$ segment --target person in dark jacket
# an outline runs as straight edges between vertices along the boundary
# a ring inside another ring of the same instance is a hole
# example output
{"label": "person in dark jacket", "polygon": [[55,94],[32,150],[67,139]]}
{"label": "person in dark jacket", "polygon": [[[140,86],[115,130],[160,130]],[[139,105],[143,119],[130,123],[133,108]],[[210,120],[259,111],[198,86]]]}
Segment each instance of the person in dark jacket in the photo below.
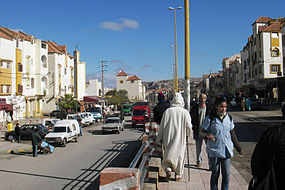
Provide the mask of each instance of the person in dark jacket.
{"label": "person in dark jacket", "polygon": [[15,129],[15,137],[18,143],[20,143],[20,137],[21,129],[19,123],[17,123]]}
{"label": "person in dark jacket", "polygon": [[200,134],[202,130],[202,124],[205,118],[205,117],[209,115],[209,111],[210,109],[208,105],[206,105],[207,95],[202,93],[199,97],[199,104],[194,105],[190,111],[191,118],[192,124],[193,128],[192,126],[195,142],[196,140],[196,159],[197,167],[201,167],[202,163],[202,156],[201,149],[203,141],[203,139],[206,141]]}
{"label": "person in dark jacket", "polygon": [[285,175],[285,128],[285,122],[280,126],[276,126],[269,128],[263,133],[254,149],[251,161],[251,169],[253,177],[249,185],[249,190],[265,189],[276,190],[283,190],[285,186],[285,181],[283,176]]}
{"label": "person in dark jacket", "polygon": [[158,95],[158,101],[159,101],[158,103],[153,110],[154,117],[154,121],[158,124],[160,124],[162,117],[163,114],[166,109],[170,107],[170,104],[166,101],[163,93],[161,91]]}
{"label": "person in dark jacket", "polygon": [[38,149],[39,142],[40,144],[42,141],[41,137],[40,136],[37,132],[37,129],[36,131],[32,133],[31,137],[33,152],[33,157],[37,157]]}

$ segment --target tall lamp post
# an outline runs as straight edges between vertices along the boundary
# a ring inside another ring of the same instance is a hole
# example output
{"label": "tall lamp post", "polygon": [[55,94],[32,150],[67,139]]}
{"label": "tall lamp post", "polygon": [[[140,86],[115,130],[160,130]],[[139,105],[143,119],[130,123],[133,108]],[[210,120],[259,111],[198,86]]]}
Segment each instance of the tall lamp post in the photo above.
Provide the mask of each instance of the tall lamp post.
{"label": "tall lamp post", "polygon": [[185,91],[186,91],[185,96],[186,94],[185,100],[186,98],[186,108],[189,112],[190,110],[190,46],[189,29],[189,0],[184,0],[184,6],[185,14],[184,12],[185,18],[185,86],[186,84],[184,92]]}
{"label": "tall lamp post", "polygon": [[175,43],[174,48],[175,48],[174,52],[175,66],[175,78],[174,91],[174,95],[177,91],[178,93],[178,84],[177,69],[177,41],[176,26],[176,10],[178,9],[182,9],[182,7],[172,8],[174,7],[170,7],[168,9],[170,10],[174,10],[174,25],[175,29],[174,27],[175,31]]}

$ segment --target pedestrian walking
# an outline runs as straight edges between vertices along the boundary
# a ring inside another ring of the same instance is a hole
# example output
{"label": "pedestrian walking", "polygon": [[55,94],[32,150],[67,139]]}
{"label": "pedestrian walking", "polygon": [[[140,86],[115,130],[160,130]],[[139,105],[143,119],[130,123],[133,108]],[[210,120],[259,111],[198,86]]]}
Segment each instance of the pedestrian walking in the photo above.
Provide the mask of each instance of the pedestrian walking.
{"label": "pedestrian walking", "polygon": [[233,146],[240,154],[244,154],[235,134],[234,127],[234,123],[232,117],[226,112],[227,108],[227,103],[225,99],[220,97],[215,100],[215,109],[211,112],[209,116],[206,117],[202,125],[203,131],[202,130],[203,136],[207,137],[207,149],[210,162],[211,173],[210,186],[211,190],[218,190],[218,179],[220,174],[220,170],[222,170],[222,190],[229,190],[230,168],[230,159],[233,155]]}
{"label": "pedestrian walking", "polygon": [[202,124],[206,116],[208,116],[210,111],[210,106],[206,104],[207,97],[206,94],[201,93],[199,97],[199,104],[195,104],[191,109],[190,112],[193,129],[194,141],[195,139],[196,145],[196,161],[197,167],[201,167],[203,159],[202,158],[201,148],[202,146],[203,140],[204,138],[206,144],[206,139],[201,136],[202,126]]}
{"label": "pedestrian walking", "polygon": [[251,169],[253,177],[249,185],[248,190],[283,190],[285,186],[284,176],[285,174],[285,128],[285,122],[280,126],[275,126],[267,129],[262,135],[258,141],[253,152],[251,163]]}
{"label": "pedestrian walking", "polygon": [[18,122],[15,127],[15,137],[18,143],[20,143],[21,133],[22,129],[21,131],[20,125]]}
{"label": "pedestrian walking", "polygon": [[42,141],[41,137],[40,136],[37,132],[37,129],[36,131],[32,133],[31,139],[32,143],[33,157],[37,157],[38,151],[38,147],[39,143],[43,142]]}
{"label": "pedestrian walking", "polygon": [[163,154],[162,167],[166,172],[167,175],[166,178],[169,181],[171,178],[171,171],[175,172],[175,178],[178,182],[181,178],[183,173],[184,165],[184,160],[186,145],[186,138],[190,136],[192,126],[191,122],[191,118],[189,113],[184,107],[184,101],[182,96],[180,93],[176,93],[171,103],[171,107],[166,110],[165,111],[162,117],[157,137],[157,141],[162,143],[164,150]]}
{"label": "pedestrian walking", "polygon": [[169,103],[165,100],[165,97],[163,93],[161,92],[159,93],[158,94],[158,103],[153,110],[154,121],[158,124],[160,124],[164,111],[170,107]]}

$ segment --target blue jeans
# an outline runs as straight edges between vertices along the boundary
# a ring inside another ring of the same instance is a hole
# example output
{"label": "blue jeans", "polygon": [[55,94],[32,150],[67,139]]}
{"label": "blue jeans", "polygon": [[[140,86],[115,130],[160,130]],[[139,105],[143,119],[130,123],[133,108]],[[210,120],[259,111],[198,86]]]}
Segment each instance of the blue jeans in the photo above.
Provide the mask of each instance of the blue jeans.
{"label": "blue jeans", "polygon": [[38,151],[38,145],[34,145],[32,146],[33,150],[33,157],[37,157]]}
{"label": "blue jeans", "polygon": [[220,169],[221,167],[222,177],[222,190],[228,190],[229,188],[230,170],[230,158],[223,158],[213,157],[209,157],[210,162],[212,171],[211,178],[210,182],[211,190],[218,190],[218,180],[220,173]]}

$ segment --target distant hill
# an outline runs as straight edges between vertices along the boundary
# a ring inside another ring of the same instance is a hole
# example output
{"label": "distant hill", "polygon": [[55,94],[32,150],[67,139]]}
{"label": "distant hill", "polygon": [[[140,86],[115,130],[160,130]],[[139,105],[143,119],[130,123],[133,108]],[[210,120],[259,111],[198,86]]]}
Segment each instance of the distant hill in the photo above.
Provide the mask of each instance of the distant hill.
{"label": "distant hill", "polygon": [[[148,89],[153,89],[168,88],[168,89],[173,87],[173,80],[163,80],[159,81],[152,81],[144,82],[142,83],[147,86],[145,87]],[[179,88],[184,87],[185,81],[186,80],[181,78],[179,79],[178,80],[178,86],[181,87]],[[202,78],[190,78],[190,83],[194,82],[198,82],[202,81]]]}

